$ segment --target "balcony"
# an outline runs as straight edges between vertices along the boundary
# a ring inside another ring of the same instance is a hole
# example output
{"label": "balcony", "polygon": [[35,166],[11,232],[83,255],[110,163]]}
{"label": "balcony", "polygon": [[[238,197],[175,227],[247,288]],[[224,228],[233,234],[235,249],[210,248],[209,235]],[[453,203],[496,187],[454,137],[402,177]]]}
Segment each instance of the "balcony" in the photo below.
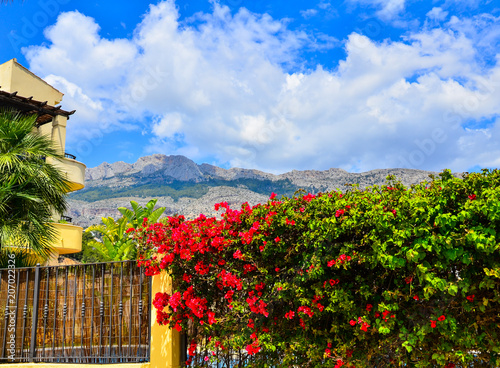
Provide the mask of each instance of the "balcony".
{"label": "balcony", "polygon": [[78,226],[67,224],[58,223],[54,223],[57,233],[57,238],[53,245],[55,251],[59,254],[64,254],[77,253],[82,250],[82,238],[83,228]]}
{"label": "balcony", "polygon": [[85,170],[86,166],[82,163],[75,160],[75,156],[69,154],[65,154],[65,157],[61,160],[56,161],[51,159],[47,159],[49,163],[50,163],[59,168],[66,173],[70,186],[69,193],[84,188],[85,176]]}

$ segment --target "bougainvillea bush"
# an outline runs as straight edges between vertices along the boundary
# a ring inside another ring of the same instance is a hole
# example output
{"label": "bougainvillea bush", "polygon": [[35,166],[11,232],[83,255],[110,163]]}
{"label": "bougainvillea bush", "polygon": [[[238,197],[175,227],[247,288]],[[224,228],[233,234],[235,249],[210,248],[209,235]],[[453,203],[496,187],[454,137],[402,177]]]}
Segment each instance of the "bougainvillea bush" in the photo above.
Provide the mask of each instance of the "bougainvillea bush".
{"label": "bougainvillea bush", "polygon": [[[195,329],[207,339],[212,355],[203,360],[208,367],[224,349],[235,349],[253,358],[247,366],[262,367],[433,367],[498,366],[500,347],[500,171],[485,171],[457,179],[448,170],[426,182],[407,188],[390,177],[385,186],[375,186],[362,190],[350,185],[347,190],[314,195],[302,193],[290,198],[276,198],[273,194],[268,202],[251,207],[247,204],[236,210],[223,203],[215,205],[222,215],[218,218],[199,217],[189,221],[180,216],[137,230],[134,235],[140,244],[148,275],[169,272],[175,285],[172,295],[158,293],[152,301],[157,310],[157,322],[184,331]],[[188,365],[197,353],[198,339],[190,342]]]}

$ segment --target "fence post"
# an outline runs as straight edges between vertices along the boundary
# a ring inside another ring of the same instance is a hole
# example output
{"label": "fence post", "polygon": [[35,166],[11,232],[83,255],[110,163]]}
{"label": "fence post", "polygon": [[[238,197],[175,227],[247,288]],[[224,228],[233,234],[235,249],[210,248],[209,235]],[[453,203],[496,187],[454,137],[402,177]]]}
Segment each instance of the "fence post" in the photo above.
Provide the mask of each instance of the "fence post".
{"label": "fence post", "polygon": [[[36,339],[37,331],[38,309],[39,296],[40,276],[40,264],[37,264],[35,270],[34,292],[33,297],[33,306],[32,319],[31,336],[31,340],[29,354],[29,362],[34,362],[34,357],[36,353]],[[28,284],[25,286],[28,287]]]}
{"label": "fence post", "polygon": [[[176,329],[171,329],[167,326],[160,326],[156,321],[156,309],[150,304],[151,312],[151,332],[150,349],[151,353],[150,358],[150,368],[181,368],[181,351],[182,347],[180,334]],[[165,271],[158,275],[152,276],[152,290],[151,294],[153,298],[157,292],[165,292],[172,293],[172,286],[171,279],[166,271]]]}

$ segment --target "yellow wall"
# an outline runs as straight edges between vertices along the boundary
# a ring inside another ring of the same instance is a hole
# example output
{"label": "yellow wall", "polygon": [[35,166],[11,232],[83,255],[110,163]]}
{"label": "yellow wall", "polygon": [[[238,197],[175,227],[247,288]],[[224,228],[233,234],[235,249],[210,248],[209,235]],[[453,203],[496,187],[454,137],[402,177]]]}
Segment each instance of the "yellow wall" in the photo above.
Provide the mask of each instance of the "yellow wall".
{"label": "yellow wall", "polygon": [[40,78],[18,63],[16,59],[12,59],[0,65],[0,85],[2,90],[12,93],[17,91],[20,96],[27,97],[33,96],[33,99],[43,102],[47,101],[49,105],[54,106],[61,102],[63,95],[61,92],[51,86]]}
{"label": "yellow wall", "polygon": [[[181,367],[180,357],[180,345],[181,341],[179,332],[171,329],[165,326],[161,326],[156,323],[156,315],[154,307],[152,308],[151,325],[151,358],[149,367],[154,368],[164,367],[171,368],[177,368]],[[152,296],[153,300],[157,292],[165,292],[172,293],[171,279],[166,272],[163,272],[159,275],[153,276],[152,283]]]}
{"label": "yellow wall", "polygon": [[[149,363],[133,363],[111,364],[99,364],[100,367],[105,366],[112,368],[178,368],[186,366],[181,364],[180,359],[180,334],[176,330],[172,330],[165,326],[161,326],[156,323],[156,310],[152,306],[151,317],[151,358]],[[43,368],[47,367],[68,368],[85,368],[96,367],[96,365],[90,364],[66,364],[34,363],[25,363],[21,364],[4,364],[9,368],[21,368],[32,367]],[[171,292],[171,281],[169,276],[164,271],[162,274],[153,276],[152,283],[152,293],[153,299],[157,292]]]}
{"label": "yellow wall", "polygon": [[66,178],[69,183],[69,192],[75,191],[84,188],[85,176],[85,172],[86,166],[82,163],[78,161],[69,158],[65,158],[62,160],[57,160],[47,159],[47,162],[57,167],[62,170],[66,174]]}
{"label": "yellow wall", "polygon": [[67,224],[58,223],[54,223],[54,227],[55,227],[58,234],[56,240],[53,245],[58,254],[76,253],[82,251],[82,236],[83,228],[78,226]]}

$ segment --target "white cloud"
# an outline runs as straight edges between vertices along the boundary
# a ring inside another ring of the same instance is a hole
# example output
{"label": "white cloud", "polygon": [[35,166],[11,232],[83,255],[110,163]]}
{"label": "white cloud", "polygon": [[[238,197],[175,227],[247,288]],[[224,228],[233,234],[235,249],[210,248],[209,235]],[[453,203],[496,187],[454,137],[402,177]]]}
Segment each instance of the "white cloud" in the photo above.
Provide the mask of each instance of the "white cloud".
{"label": "white cloud", "polygon": [[445,11],[440,7],[434,7],[425,15],[429,18],[433,20],[442,21],[446,19],[449,13],[446,11]]}
{"label": "white cloud", "polygon": [[396,18],[405,10],[406,0],[348,0],[349,2],[362,4],[365,5],[375,6],[378,9],[376,13],[378,17],[385,21],[390,21]]}
{"label": "white cloud", "polygon": [[168,113],[164,115],[161,119],[153,123],[152,130],[155,135],[160,139],[167,138],[172,138],[176,134],[182,131],[184,124],[182,115],[176,112],[174,113]]}
{"label": "white cloud", "polygon": [[309,9],[301,11],[300,12],[301,16],[305,18],[306,19],[310,18],[316,15],[317,15],[318,11],[317,9]]}
{"label": "white cloud", "polygon": [[[448,167],[456,171],[496,163],[499,156],[500,138],[498,122],[475,129],[465,126],[469,121],[491,119],[500,114],[500,64],[486,65],[480,59],[488,45],[480,46],[479,37],[498,42],[500,28],[495,20],[489,20],[487,31],[474,28],[478,20],[451,20],[445,28],[427,29],[407,34],[405,40],[378,42],[353,32],[345,41],[346,57],[333,72],[319,67],[307,71],[301,67],[300,52],[303,48],[320,47],[318,40],[302,32],[289,31],[286,20],[277,20],[242,9],[232,15],[227,7],[214,4],[213,13],[197,14],[196,23],[179,22],[179,14],[172,0],[152,5],[130,39],[105,39],[99,35],[99,27],[93,19],[76,12],[62,14],[55,25],[45,32],[49,44],[30,48],[25,52],[33,72],[47,77],[66,93],[62,107],[78,106],[78,113],[72,118],[81,129],[69,131],[69,138],[78,143],[84,127],[98,130],[104,120],[111,128],[132,129],[131,121],[137,121],[136,129],[147,129],[153,137],[145,153],[183,154],[198,161],[215,157],[222,163],[277,172],[293,169],[325,169],[338,166],[348,170],[365,170],[386,167],[409,167],[438,170]],[[404,8],[404,1],[379,1],[382,10],[395,15]]]}

